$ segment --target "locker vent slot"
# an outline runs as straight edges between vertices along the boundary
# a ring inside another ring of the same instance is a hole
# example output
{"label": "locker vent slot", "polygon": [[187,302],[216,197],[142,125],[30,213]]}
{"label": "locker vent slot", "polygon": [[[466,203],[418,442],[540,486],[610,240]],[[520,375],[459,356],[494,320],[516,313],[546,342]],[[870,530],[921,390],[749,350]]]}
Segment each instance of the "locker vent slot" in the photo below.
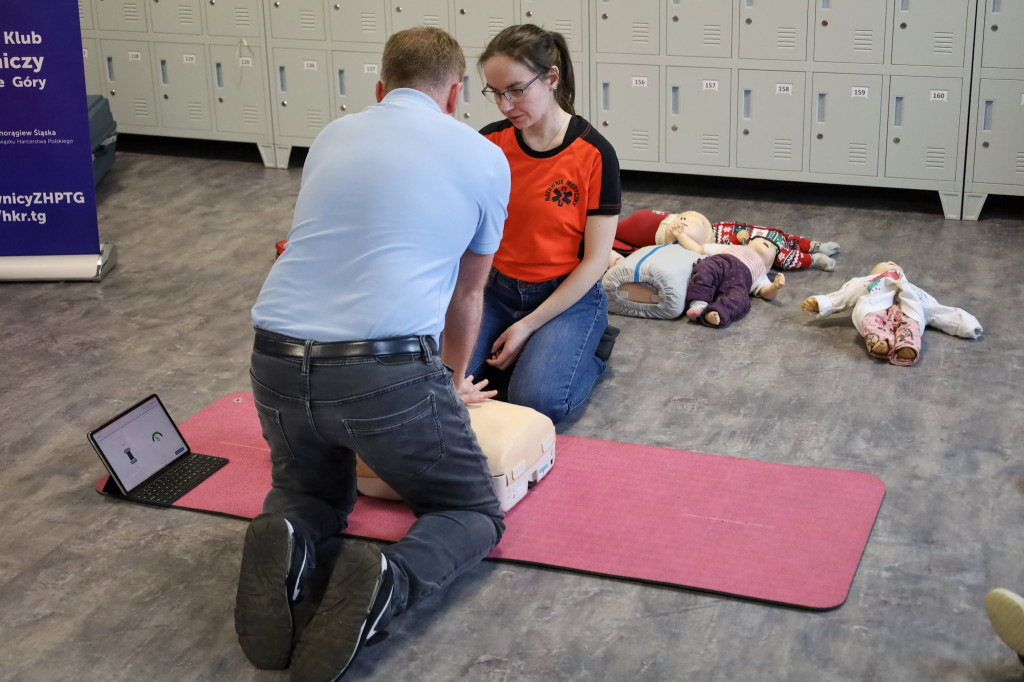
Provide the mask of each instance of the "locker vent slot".
{"label": "locker vent slot", "polygon": [[554,22],[555,31],[563,35],[567,43],[571,44],[573,37],[572,33],[573,25],[572,20],[560,19]]}
{"label": "locker vent slot", "polygon": [[719,156],[721,150],[720,139],[719,135],[707,134],[703,134],[701,140],[701,154],[715,157]]}
{"label": "locker vent slot", "polygon": [[202,122],[204,118],[205,107],[203,103],[191,101],[186,104],[186,114],[188,119],[193,121]]}
{"label": "locker vent slot", "polygon": [[423,15],[423,25],[429,27],[437,28],[441,28],[441,24],[439,15],[433,14],[435,15]]}
{"label": "locker vent slot", "polygon": [[492,38],[502,31],[506,27],[505,21],[502,17],[488,17],[488,38]]}
{"label": "locker vent slot", "polygon": [[259,114],[257,107],[253,105],[245,105],[242,109],[242,124],[247,125],[258,126],[260,121]]}
{"label": "locker vent slot", "polygon": [[797,29],[789,27],[780,27],[777,34],[777,47],[781,50],[792,50],[797,48]]}
{"label": "locker vent slot", "polygon": [[773,142],[773,158],[787,160],[792,159],[793,153],[793,143],[791,139],[782,139],[776,138]]}
{"label": "locker vent slot", "polygon": [[360,31],[364,33],[373,34],[377,33],[378,31],[377,17],[375,13],[371,12],[363,12],[360,16]]}
{"label": "locker vent slot", "polygon": [[946,167],[946,148],[927,147],[925,154],[925,167],[929,168],[942,169]]}
{"label": "locker vent slot", "polygon": [[853,47],[854,51],[872,52],[874,45],[874,36],[872,30],[855,30],[854,32]]}
{"label": "locker vent slot", "polygon": [[638,130],[634,129],[632,132],[632,149],[641,151],[645,151],[649,149],[649,132],[645,130]]}
{"label": "locker vent slot", "polygon": [[942,55],[953,55],[954,39],[954,35],[951,33],[936,32],[933,37],[933,49],[935,54]]}
{"label": "locker vent slot", "polygon": [[645,45],[649,43],[650,37],[650,27],[649,23],[643,22],[634,22],[632,25],[632,42],[635,44],[641,44]]}
{"label": "locker vent slot", "polygon": [[150,117],[150,112],[147,100],[143,98],[133,98],[133,104],[136,118],[141,119],[145,119]]}
{"label": "locker vent slot", "polygon": [[78,6],[80,21],[84,18],[84,3],[83,5],[84,0],[78,0]]}
{"label": "locker vent slot", "polygon": [[236,7],[234,11],[234,23],[237,27],[244,28],[250,28],[252,24],[252,18],[249,9],[246,7]]}
{"label": "locker vent slot", "polygon": [[721,46],[722,42],[722,29],[721,25],[709,25],[705,24],[703,28],[703,37],[704,45],[709,46]]}
{"label": "locker vent slot", "polygon": [[311,10],[300,10],[299,15],[299,25],[301,30],[306,31],[316,31],[317,29],[316,13]]}
{"label": "locker vent slot", "polygon": [[1020,174],[1024,174],[1024,152],[1018,152],[1016,158],[1015,172]]}
{"label": "locker vent slot", "polygon": [[191,26],[194,22],[193,8],[188,5],[178,5],[178,17],[179,23],[183,26]]}
{"label": "locker vent slot", "polygon": [[853,165],[866,165],[869,157],[868,150],[868,145],[865,143],[850,142],[848,150],[848,162]]}
{"label": "locker vent slot", "polygon": [[128,2],[123,5],[123,19],[125,23],[138,23],[140,20],[139,6],[135,3]]}
{"label": "locker vent slot", "polygon": [[323,120],[322,111],[311,109],[307,111],[307,127],[311,130],[320,130],[323,126]]}

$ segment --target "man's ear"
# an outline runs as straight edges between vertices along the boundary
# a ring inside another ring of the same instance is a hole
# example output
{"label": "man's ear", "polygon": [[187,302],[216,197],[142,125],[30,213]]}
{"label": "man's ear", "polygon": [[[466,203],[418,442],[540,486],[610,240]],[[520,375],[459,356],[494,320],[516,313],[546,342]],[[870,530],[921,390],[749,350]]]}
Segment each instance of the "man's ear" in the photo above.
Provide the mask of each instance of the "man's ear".
{"label": "man's ear", "polygon": [[460,96],[463,88],[463,83],[461,80],[451,85],[446,95],[445,102],[446,107],[444,113],[451,115],[455,114]]}
{"label": "man's ear", "polygon": [[385,94],[384,89],[384,85],[382,81],[377,81],[375,93],[376,95],[376,100],[378,103],[381,102]]}

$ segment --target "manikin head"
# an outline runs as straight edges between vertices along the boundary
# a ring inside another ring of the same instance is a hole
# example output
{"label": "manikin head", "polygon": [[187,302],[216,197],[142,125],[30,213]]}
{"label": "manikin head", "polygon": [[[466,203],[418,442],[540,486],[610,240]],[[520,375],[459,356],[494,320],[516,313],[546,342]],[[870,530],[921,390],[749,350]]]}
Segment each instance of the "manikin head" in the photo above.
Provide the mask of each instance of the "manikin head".
{"label": "manikin head", "polygon": [[871,271],[871,276],[879,275],[891,270],[896,271],[901,276],[905,275],[903,269],[897,264],[891,261],[885,261],[877,264]]}
{"label": "manikin head", "polygon": [[668,229],[680,229],[691,238],[699,244],[711,243],[713,239],[710,222],[703,214],[690,210],[678,214],[671,224],[660,228],[656,236],[656,243],[661,244],[670,239]]}
{"label": "manikin head", "polygon": [[767,238],[761,237],[754,237],[748,242],[747,247],[755,251],[761,258],[765,265],[766,271],[771,269],[779,250],[778,245]]}

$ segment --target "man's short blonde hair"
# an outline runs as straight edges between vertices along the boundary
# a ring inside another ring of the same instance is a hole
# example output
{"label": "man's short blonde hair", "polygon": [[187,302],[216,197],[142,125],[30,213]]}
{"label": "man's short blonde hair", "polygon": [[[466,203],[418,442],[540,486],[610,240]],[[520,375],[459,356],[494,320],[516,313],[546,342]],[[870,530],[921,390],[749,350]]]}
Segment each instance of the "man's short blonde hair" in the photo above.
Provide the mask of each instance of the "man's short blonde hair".
{"label": "man's short blonde hair", "polygon": [[450,34],[439,28],[419,27],[401,31],[390,36],[386,43],[382,57],[381,80],[387,90],[404,87],[422,90],[439,90],[461,81],[465,73],[465,58],[459,44]]}

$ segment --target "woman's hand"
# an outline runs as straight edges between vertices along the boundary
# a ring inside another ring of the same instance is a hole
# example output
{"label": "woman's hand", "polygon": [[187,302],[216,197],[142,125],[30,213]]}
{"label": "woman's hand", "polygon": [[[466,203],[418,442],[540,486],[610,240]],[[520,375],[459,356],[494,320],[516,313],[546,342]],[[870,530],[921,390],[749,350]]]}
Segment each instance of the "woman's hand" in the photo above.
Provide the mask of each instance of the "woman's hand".
{"label": "woman's hand", "polygon": [[507,369],[518,357],[532,334],[531,330],[524,324],[525,320],[520,320],[505,330],[496,340],[492,346],[492,356],[486,360],[488,364],[502,370]]}

